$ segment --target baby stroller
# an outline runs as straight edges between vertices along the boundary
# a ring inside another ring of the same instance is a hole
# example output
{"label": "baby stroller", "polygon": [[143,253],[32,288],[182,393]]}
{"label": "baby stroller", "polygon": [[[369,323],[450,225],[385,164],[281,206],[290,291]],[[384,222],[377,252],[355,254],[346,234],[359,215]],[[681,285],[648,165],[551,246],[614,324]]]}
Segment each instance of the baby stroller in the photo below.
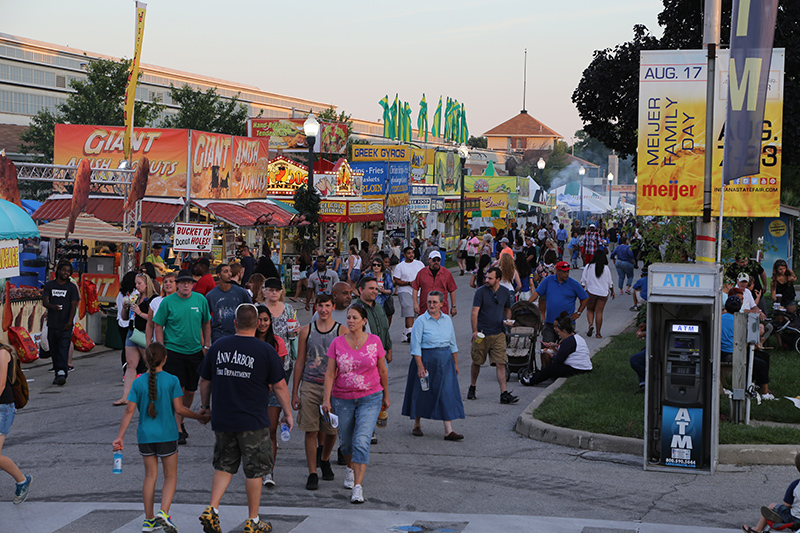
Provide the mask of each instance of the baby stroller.
{"label": "baby stroller", "polygon": [[515,322],[507,329],[507,346],[506,350],[508,361],[506,368],[506,380],[508,381],[512,372],[517,372],[519,380],[526,376],[531,377],[538,369],[535,358],[536,341],[543,324],[538,306],[528,301],[519,301],[511,306],[511,319]]}
{"label": "baby stroller", "polygon": [[773,315],[773,324],[774,328],[773,333],[778,335],[781,343],[789,349],[793,349],[800,353],[800,314],[796,313],[790,313],[784,310],[775,309]]}

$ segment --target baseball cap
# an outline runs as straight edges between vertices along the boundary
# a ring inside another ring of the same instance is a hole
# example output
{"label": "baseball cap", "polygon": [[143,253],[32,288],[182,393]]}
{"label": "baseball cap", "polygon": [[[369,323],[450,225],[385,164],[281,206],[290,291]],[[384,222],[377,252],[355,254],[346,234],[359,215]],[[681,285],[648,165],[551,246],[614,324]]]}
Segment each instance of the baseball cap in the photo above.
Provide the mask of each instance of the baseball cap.
{"label": "baseball cap", "polygon": [[176,279],[177,282],[185,281],[189,281],[194,282],[194,279],[191,272],[188,270],[181,270],[178,274],[177,278]]}
{"label": "baseball cap", "polygon": [[202,264],[206,266],[210,266],[210,262],[208,258],[206,257],[202,257],[197,260],[197,264]]}
{"label": "baseball cap", "polygon": [[749,282],[750,278],[750,277],[747,273],[743,272],[739,274],[737,278],[737,283],[742,281]]}
{"label": "baseball cap", "polygon": [[505,237],[504,237],[499,241],[505,243],[509,243],[509,239]]}
{"label": "baseball cap", "polygon": [[739,312],[742,306],[742,299],[737,295],[730,295],[727,299],[725,305],[725,309],[730,313],[734,313]]}
{"label": "baseball cap", "polygon": [[570,266],[568,262],[564,261],[558,261],[555,266],[556,270],[568,271],[570,270]]}
{"label": "baseball cap", "polygon": [[441,260],[441,253],[438,251],[432,251],[429,256],[429,260],[431,260],[437,258]]}
{"label": "baseball cap", "polygon": [[589,226],[589,228],[596,228],[596,225],[594,223],[590,223]]}

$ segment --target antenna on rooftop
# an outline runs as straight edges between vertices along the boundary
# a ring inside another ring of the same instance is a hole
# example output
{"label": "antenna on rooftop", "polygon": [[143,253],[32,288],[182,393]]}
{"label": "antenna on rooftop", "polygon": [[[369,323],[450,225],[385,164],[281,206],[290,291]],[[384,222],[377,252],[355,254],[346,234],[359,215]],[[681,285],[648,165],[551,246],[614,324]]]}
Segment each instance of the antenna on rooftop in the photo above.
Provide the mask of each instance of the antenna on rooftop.
{"label": "antenna on rooftop", "polygon": [[527,75],[527,47],[524,50],[524,66],[523,89],[523,104],[521,112],[523,114],[527,114],[526,105],[526,97]]}

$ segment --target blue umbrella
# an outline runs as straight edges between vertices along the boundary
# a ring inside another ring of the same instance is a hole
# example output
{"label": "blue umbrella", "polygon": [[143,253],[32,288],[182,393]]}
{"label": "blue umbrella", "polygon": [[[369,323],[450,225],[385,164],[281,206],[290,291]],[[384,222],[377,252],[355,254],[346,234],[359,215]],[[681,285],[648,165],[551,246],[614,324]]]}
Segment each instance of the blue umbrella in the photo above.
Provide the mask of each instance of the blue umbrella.
{"label": "blue umbrella", "polygon": [[39,231],[33,219],[20,207],[10,202],[0,199],[0,240],[21,239],[39,237]]}

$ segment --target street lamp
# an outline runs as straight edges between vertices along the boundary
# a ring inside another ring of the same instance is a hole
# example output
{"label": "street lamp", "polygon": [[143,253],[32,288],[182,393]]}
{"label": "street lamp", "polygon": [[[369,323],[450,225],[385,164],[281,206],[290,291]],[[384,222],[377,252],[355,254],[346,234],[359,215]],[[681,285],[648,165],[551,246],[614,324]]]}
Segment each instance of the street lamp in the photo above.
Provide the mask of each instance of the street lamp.
{"label": "street lamp", "polygon": [[460,225],[459,234],[463,239],[466,235],[465,226],[465,176],[467,172],[466,163],[469,153],[469,147],[465,144],[461,144],[458,149],[458,151],[461,162],[460,191],[460,211],[459,223]]}
{"label": "street lamp", "polygon": [[611,185],[613,181],[614,177],[613,173],[609,172],[607,177],[608,181],[609,202],[610,207],[611,205]]}
{"label": "street lamp", "polygon": [[316,118],[314,117],[313,112],[310,112],[303,126],[309,153],[308,180],[308,186],[309,188],[314,186],[313,177],[314,153],[314,145],[320,129],[320,125]]}
{"label": "street lamp", "polygon": [[537,167],[539,170],[539,187],[541,187],[544,193],[542,198],[546,198],[546,191],[544,190],[543,183],[543,171],[546,165],[546,163],[544,159],[540,157],[537,163]]}
{"label": "street lamp", "polygon": [[579,170],[580,182],[580,189],[579,193],[580,199],[580,216],[581,226],[585,225],[584,224],[584,220],[583,197],[583,180],[586,173],[586,168],[582,165]]}

